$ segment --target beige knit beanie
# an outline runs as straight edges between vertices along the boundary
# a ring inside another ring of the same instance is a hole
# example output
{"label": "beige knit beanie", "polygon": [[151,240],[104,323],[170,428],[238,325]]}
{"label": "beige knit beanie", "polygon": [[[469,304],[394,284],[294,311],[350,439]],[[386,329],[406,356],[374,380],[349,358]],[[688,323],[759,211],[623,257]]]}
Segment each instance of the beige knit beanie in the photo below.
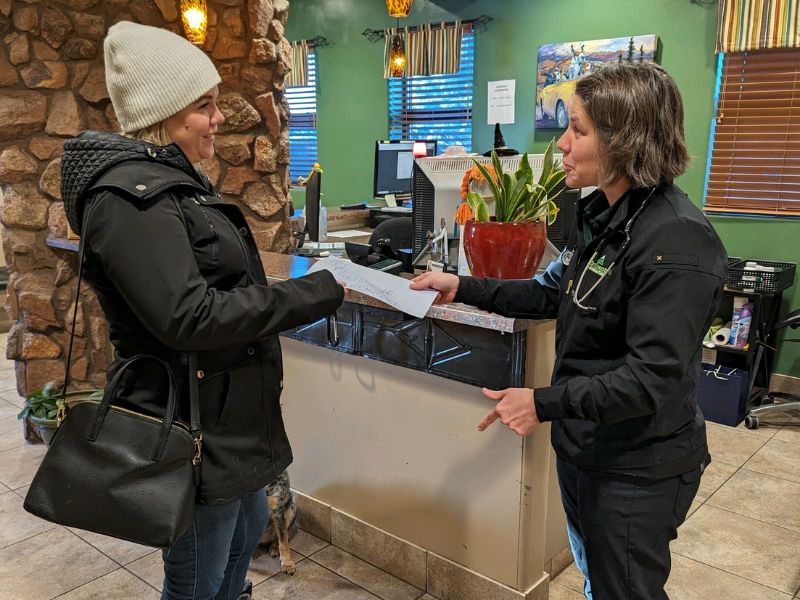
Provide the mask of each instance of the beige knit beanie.
{"label": "beige knit beanie", "polygon": [[105,72],[108,91],[123,132],[130,133],[164,120],[182,110],[222,81],[209,56],[185,39],[167,30],[138,24],[127,21],[121,21],[110,28],[104,42]]}

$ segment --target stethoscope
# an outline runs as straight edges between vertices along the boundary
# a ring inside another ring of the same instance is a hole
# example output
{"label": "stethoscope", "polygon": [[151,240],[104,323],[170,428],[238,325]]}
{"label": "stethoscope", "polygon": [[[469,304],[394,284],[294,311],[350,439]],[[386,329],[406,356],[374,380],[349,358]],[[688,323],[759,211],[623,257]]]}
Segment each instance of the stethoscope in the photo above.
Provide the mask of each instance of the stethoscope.
{"label": "stethoscope", "polygon": [[[591,313],[598,313],[598,308],[584,304],[592,293],[611,272],[630,244],[632,226],[648,204],[657,187],[653,187],[645,199],[627,222],[624,228],[625,240],[611,263],[599,276],[592,286],[581,296],[579,291],[587,271],[610,242],[613,235],[608,236],[600,242],[583,269],[574,287],[571,280],[568,286],[567,293],[571,295],[573,303],[579,309]],[[571,252],[567,264],[571,258]]]}

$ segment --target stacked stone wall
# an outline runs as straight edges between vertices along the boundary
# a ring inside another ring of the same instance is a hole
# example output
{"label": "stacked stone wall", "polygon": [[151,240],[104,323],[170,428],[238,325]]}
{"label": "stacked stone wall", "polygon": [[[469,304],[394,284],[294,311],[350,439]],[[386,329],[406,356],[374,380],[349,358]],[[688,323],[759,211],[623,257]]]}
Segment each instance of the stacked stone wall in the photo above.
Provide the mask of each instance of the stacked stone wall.
{"label": "stacked stone wall", "polygon": [[[24,396],[51,380],[63,381],[75,297],[77,257],[74,252],[52,248],[46,244],[48,238],[67,238],[67,225],[60,189],[60,161],[64,141],[86,129],[118,131],[118,125],[105,83],[102,42],[109,27],[120,20],[129,20],[182,33],[177,0],[0,0],[0,215],[3,249],[10,272],[6,307],[13,324],[7,343],[7,358],[16,361],[18,392]],[[209,26],[205,49],[222,75],[219,104],[227,119],[217,138],[218,156],[200,165],[227,200],[242,207],[261,250],[286,251],[290,245],[288,178],[288,106],[283,95],[285,77],[291,66],[291,48],[283,34],[289,7],[288,0],[209,0]],[[71,378],[76,389],[102,387],[112,355],[106,322],[96,297],[88,285],[80,292]]]}

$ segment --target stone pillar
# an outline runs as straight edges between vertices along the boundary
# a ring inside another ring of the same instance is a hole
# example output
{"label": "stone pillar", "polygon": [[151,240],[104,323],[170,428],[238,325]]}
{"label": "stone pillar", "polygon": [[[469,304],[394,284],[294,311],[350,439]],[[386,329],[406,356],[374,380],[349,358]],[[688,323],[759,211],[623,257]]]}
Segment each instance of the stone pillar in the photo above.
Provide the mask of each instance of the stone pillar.
{"label": "stone pillar", "polygon": [[[85,129],[116,130],[117,124],[105,84],[102,42],[108,27],[123,19],[182,33],[177,0],[0,0],[0,217],[5,258],[10,270],[7,303],[8,316],[15,322],[8,338],[7,357],[16,361],[18,391],[23,397],[52,379],[62,381],[75,295],[77,258],[74,252],[52,249],[45,244],[48,237],[66,237],[66,218],[60,194],[60,158],[64,141]],[[209,28],[204,50],[211,56],[222,77],[219,104],[227,119],[217,138],[217,157],[200,165],[228,202],[239,204],[251,226],[260,249],[285,252],[290,244],[288,179],[288,106],[283,96],[285,76],[291,67],[290,45],[282,35],[288,14],[288,0],[209,0]],[[112,356],[105,319],[93,291],[86,285],[79,302],[71,376],[76,388],[102,387]]]}

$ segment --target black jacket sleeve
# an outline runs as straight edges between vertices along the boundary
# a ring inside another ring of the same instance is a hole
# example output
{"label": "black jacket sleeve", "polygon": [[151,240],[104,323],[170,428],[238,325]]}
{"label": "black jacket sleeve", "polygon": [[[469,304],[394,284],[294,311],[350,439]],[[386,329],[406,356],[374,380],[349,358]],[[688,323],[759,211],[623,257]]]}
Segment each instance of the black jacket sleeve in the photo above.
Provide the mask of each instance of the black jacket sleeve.
{"label": "black jacket sleeve", "polygon": [[558,287],[549,287],[536,280],[500,280],[492,278],[477,278],[461,276],[458,289],[454,301],[469,304],[488,311],[515,318],[539,318],[556,316],[560,299],[560,293]]}
{"label": "black jacket sleeve", "polygon": [[269,286],[256,284],[225,291],[209,287],[199,271],[185,227],[174,203],[162,198],[140,207],[128,200],[106,193],[100,195],[87,210],[92,212],[84,233],[88,250],[100,263],[106,275],[148,330],[166,346],[183,351],[214,349],[237,343],[246,343],[330,315],[343,302],[344,291],[329,272],[324,271]]}
{"label": "black jacket sleeve", "polygon": [[724,249],[715,234],[696,222],[678,221],[660,226],[629,266],[630,287],[624,333],[628,351],[623,366],[595,376],[574,376],[565,384],[534,390],[537,414],[541,420],[570,419],[585,419],[603,425],[658,412],[676,398],[676,391],[700,349],[702,338],[715,314],[722,292],[726,259]]}

